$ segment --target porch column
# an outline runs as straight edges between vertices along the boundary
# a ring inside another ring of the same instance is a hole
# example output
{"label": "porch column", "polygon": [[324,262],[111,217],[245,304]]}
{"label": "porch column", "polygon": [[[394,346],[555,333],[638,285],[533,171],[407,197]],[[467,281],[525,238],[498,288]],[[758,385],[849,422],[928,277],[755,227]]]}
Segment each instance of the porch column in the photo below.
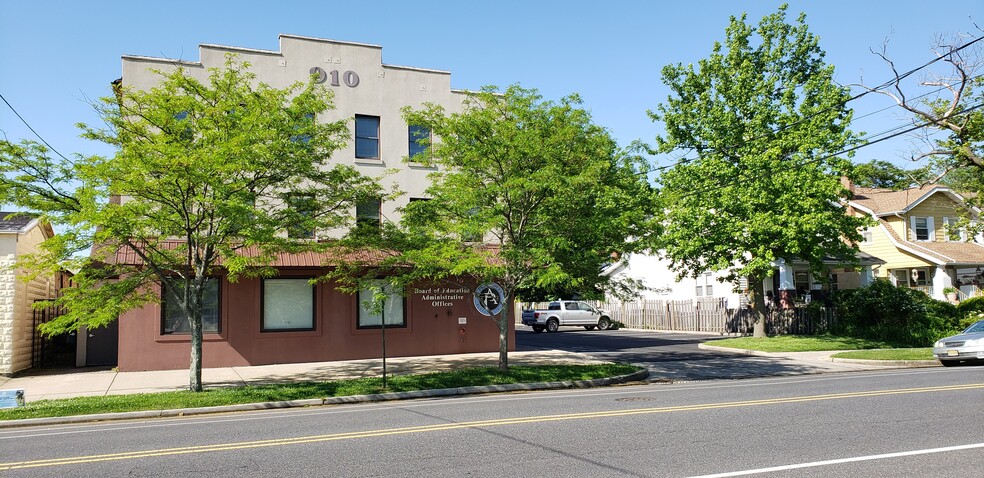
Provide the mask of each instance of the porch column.
{"label": "porch column", "polygon": [[943,288],[948,287],[953,287],[955,288],[953,279],[947,271],[945,266],[937,266],[934,272],[932,280],[932,288],[933,290],[932,297],[941,300],[945,300],[945,295],[943,292]]}
{"label": "porch column", "polygon": [[860,286],[864,287],[871,284],[874,280],[873,271],[871,266],[862,266],[860,270]]}
{"label": "porch column", "polygon": [[779,282],[778,301],[780,308],[792,308],[794,305],[794,301],[796,293],[795,289],[794,274],[792,267],[786,263],[782,258],[776,261],[779,272]]}

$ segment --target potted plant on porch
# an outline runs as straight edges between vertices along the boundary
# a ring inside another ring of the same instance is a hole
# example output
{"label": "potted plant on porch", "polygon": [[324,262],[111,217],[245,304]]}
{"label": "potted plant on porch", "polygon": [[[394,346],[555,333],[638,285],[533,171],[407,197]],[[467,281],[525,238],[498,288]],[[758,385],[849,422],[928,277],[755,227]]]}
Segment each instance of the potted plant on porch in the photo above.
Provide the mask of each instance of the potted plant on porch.
{"label": "potted plant on porch", "polygon": [[943,287],[943,293],[947,300],[952,303],[956,304],[959,300],[959,293],[956,288],[951,286]]}

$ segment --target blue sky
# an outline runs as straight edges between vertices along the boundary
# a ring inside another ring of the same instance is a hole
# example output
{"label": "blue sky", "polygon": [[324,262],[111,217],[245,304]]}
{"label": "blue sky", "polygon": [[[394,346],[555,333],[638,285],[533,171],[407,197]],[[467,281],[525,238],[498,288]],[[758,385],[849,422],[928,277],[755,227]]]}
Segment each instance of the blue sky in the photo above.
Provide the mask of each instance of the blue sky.
{"label": "blue sky", "polygon": [[[109,83],[121,76],[121,55],[130,54],[198,60],[198,45],[204,42],[278,51],[278,34],[285,33],[382,45],[384,63],[451,71],[453,88],[476,89],[484,85],[518,84],[537,89],[550,100],[577,91],[597,123],[610,129],[623,146],[636,139],[651,142],[660,129],[645,113],[665,99],[668,92],[659,75],[665,64],[695,62],[709,54],[714,41],[722,40],[730,16],[747,12],[750,22],[776,10],[779,1],[700,1],[678,2],[636,1],[447,1],[301,2],[288,0],[220,2],[179,0],[160,2],[10,0],[0,3],[0,92],[43,138],[62,153],[111,154],[106,146],[79,139],[76,122],[100,123],[88,102],[110,93]],[[936,35],[978,31],[973,22],[984,26],[984,3],[979,0],[953,0],[942,2],[898,0],[873,2],[826,0],[789,2],[791,18],[804,11],[812,31],[818,35],[840,83],[881,83],[889,78],[889,70],[868,49],[879,49],[887,38],[889,53],[902,71],[920,65],[935,57],[930,47]],[[873,95],[852,103],[858,120],[853,129],[876,134],[900,125],[903,117],[900,111],[887,99]],[[901,137],[859,151],[854,161],[885,159],[902,165],[914,146],[910,139]],[[0,128],[9,140],[34,137],[6,105],[0,103]],[[664,165],[672,158],[653,158]]]}

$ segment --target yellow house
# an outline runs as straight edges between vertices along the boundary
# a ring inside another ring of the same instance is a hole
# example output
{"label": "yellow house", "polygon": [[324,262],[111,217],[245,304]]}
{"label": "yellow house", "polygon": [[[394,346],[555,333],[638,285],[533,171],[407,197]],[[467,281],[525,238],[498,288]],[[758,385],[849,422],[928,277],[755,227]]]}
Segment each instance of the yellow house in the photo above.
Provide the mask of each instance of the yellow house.
{"label": "yellow house", "polygon": [[917,288],[938,299],[945,299],[944,289],[950,287],[958,289],[962,298],[981,294],[981,286],[984,281],[984,246],[977,241],[981,238],[967,237],[967,232],[956,227],[958,219],[969,212],[974,221],[978,218],[979,210],[966,205],[964,197],[947,187],[933,184],[901,190],[856,187],[846,184],[854,196],[849,202],[849,213],[868,216],[877,221],[876,225],[863,231],[864,240],[858,245],[861,252],[881,259],[884,263],[871,269],[873,277],[887,279],[899,286]]}

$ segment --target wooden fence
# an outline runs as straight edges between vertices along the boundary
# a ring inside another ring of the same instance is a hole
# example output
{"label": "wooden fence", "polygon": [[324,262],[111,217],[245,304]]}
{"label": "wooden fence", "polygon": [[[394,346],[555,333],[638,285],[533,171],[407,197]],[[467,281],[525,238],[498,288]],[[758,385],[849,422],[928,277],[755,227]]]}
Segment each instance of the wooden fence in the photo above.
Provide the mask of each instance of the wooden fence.
{"label": "wooden fence", "polygon": [[[690,332],[696,332],[743,335],[753,333],[754,315],[750,309],[729,309],[725,298],[703,298],[692,300],[639,300],[631,302],[594,302],[595,306],[606,310],[611,314],[613,319],[622,323],[629,328]],[[774,310],[767,316],[766,329],[767,334],[790,334],[811,335],[826,332],[836,319],[832,308],[815,308],[797,307],[792,309]]]}

